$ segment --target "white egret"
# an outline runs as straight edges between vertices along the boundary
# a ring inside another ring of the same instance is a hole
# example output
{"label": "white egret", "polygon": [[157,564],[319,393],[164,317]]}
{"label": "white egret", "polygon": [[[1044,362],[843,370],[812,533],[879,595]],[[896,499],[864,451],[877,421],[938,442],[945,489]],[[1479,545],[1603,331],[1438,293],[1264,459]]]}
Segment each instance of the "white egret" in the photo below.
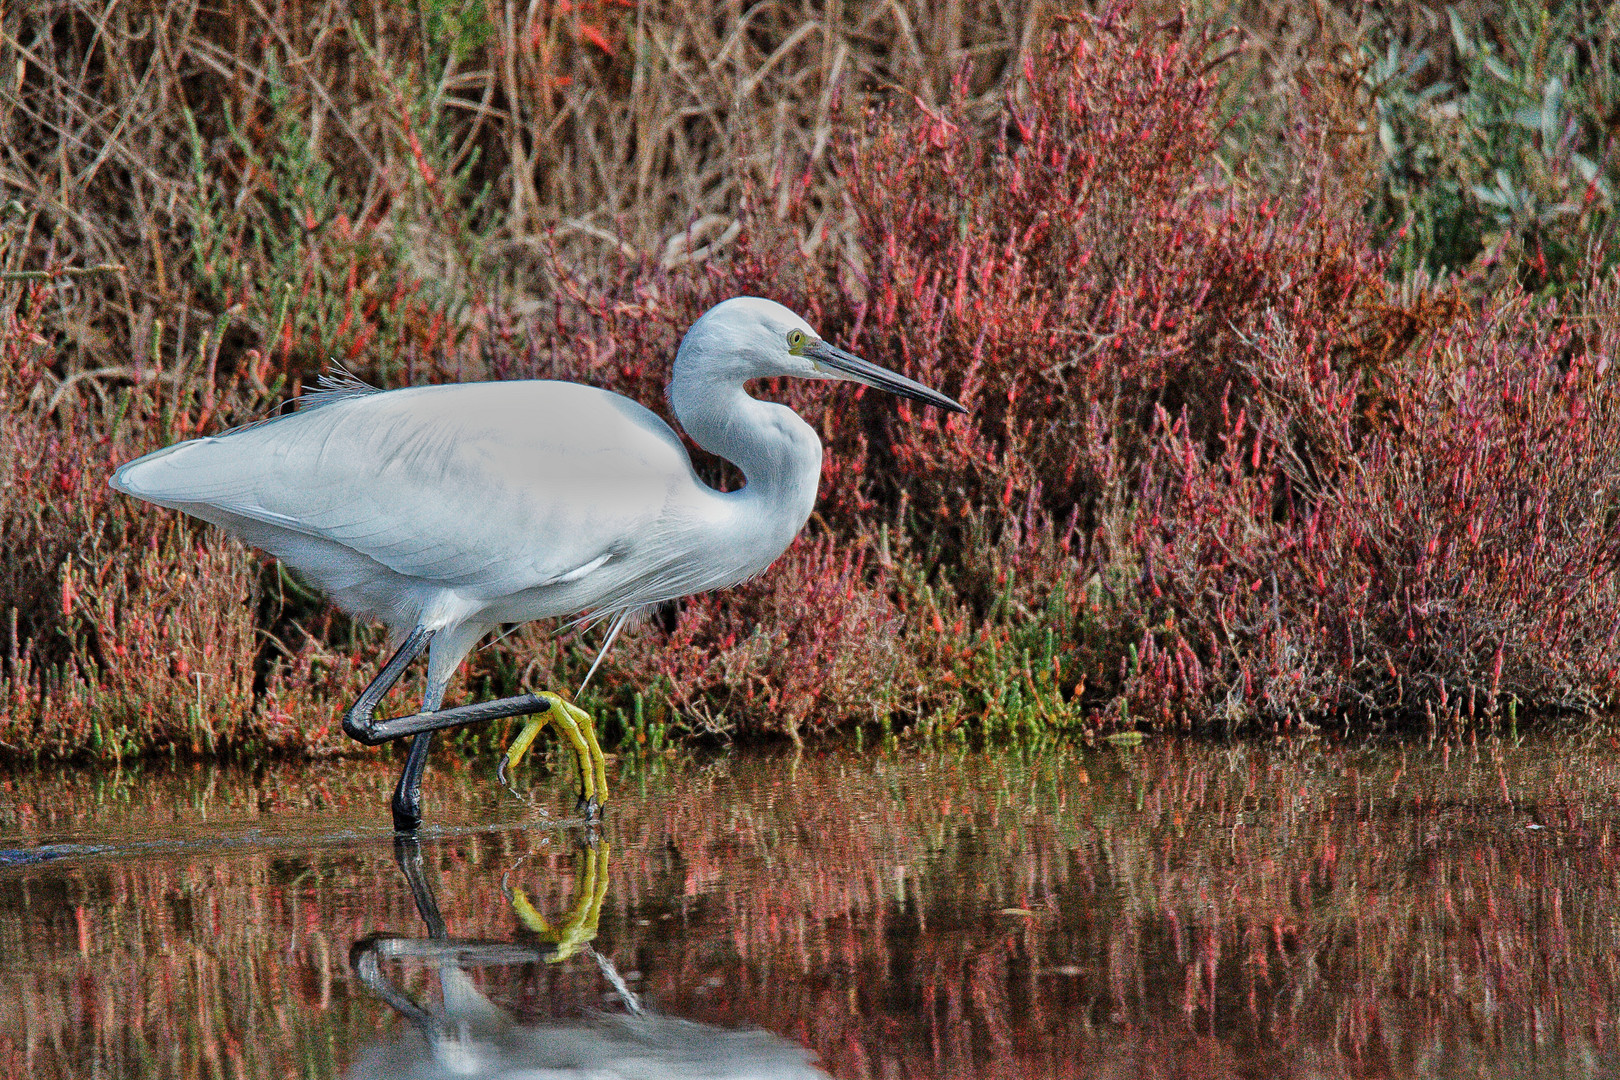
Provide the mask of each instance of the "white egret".
{"label": "white egret", "polygon": [[[610,391],[563,381],[485,382],[378,391],[355,382],[314,393],[296,413],[215,436],[185,441],[123,465],[110,480],[115,490],[207,520],[284,561],[349,612],[387,623],[397,650],[343,718],[344,731],[367,746],[406,736],[415,738],[391,802],[395,828],[411,832],[421,821],[420,785],[432,731],[508,716],[534,716],[507,755],[515,764],[544,723],[553,722],[572,743],[579,763],[582,812],[595,817],[606,798],[605,772],[590,716],[549,691],[441,710],[446,684],[474,643],[502,624],[581,614],[610,619],[603,653],[632,613],[667,600],[731,585],[760,573],[786,549],[808,519],[817,491],[823,449],[813,429],[790,409],[745,394],[746,381],[775,376],[851,380],[957,412],[965,409],[951,398],[826,343],[792,310],[769,300],[742,296],[718,304],[693,323],[677,351],[668,392],[674,414],[697,444],[739,466],[746,484],[734,492],[720,492],[700,481],[677,434],[651,410]],[[388,719],[374,717],[380,699],[424,648],[429,652],[427,686],[419,713]]]}

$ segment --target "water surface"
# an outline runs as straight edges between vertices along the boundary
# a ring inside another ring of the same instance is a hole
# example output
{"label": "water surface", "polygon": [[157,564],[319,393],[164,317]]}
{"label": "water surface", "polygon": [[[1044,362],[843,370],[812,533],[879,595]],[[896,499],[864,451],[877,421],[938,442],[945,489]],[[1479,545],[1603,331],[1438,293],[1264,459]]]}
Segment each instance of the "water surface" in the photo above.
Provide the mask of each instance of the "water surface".
{"label": "water surface", "polygon": [[247,771],[201,765],[162,770],[15,772],[0,782],[0,1075],[57,1076],[695,1076],[719,1077],[1620,1076],[1620,751],[1606,741],[1479,742],[1350,748],[1319,740],[1235,745],[1167,741],[1130,748],[1047,747],[1014,752],[737,754],[713,759],[621,759],[610,813],[594,847],[562,823],[562,781],[540,775],[527,802],[497,787],[490,762],[435,761],[426,790],[427,825],[417,844],[396,844],[386,825],[392,765],[369,758]]}

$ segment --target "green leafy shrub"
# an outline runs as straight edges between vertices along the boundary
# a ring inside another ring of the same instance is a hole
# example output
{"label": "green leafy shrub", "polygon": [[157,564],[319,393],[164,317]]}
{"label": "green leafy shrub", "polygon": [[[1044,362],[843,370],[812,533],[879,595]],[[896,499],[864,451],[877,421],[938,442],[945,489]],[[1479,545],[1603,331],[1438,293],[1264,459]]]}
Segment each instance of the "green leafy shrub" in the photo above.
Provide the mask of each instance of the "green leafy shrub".
{"label": "green leafy shrub", "polygon": [[1616,198],[1620,193],[1620,148],[1615,145],[1614,118],[1620,110],[1620,13],[1611,5],[1568,3],[1549,5],[1509,2],[1494,7],[1488,26],[1468,25],[1455,9],[1448,9],[1451,61],[1443,66],[1435,43],[1424,49],[1391,41],[1372,56],[1364,77],[1375,103],[1378,140],[1385,157],[1368,209],[1382,232],[1394,240],[1393,270],[1405,274],[1421,268],[1430,273],[1502,265],[1529,291],[1563,291],[1588,281],[1593,256],[1605,268],[1615,265]]}

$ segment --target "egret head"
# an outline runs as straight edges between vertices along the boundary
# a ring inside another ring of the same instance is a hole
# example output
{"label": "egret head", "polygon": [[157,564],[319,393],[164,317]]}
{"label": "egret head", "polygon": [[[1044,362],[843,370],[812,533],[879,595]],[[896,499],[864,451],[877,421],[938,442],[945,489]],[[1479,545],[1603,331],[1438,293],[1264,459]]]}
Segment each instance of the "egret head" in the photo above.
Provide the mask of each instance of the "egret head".
{"label": "egret head", "polygon": [[960,404],[940,393],[825,342],[804,319],[780,303],[756,297],[736,297],[716,305],[695,322],[683,340],[675,361],[676,380],[697,375],[741,381],[779,376],[853,381],[957,412],[966,412]]}

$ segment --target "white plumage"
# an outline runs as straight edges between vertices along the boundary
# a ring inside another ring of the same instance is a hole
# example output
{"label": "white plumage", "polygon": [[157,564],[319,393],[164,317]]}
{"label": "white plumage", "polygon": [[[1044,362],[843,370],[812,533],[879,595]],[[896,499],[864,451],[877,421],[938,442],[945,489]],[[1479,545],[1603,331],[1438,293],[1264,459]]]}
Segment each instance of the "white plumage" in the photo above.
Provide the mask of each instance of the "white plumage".
{"label": "white plumage", "polygon": [[697,481],[676,434],[650,411],[620,396],[576,383],[530,381],[349,394],[265,424],[180,444],[126,465],[115,474],[113,486],[134,496],[202,518],[281,558],[352,614],[381,619],[398,633],[420,624],[436,631],[474,622],[481,628],[592,609],[604,614],[730,583],[724,579],[681,589],[702,536],[729,516],[726,498]]}
{"label": "white plumage", "polygon": [[651,604],[736,583],[762,571],[791,543],[813,508],[823,451],[813,429],[789,409],[747,396],[744,381],[769,376],[852,379],[961,412],[949,398],[826,344],[797,315],[768,299],[737,298],[715,306],[692,326],[678,351],[670,386],[672,409],[696,443],[740,466],[747,483],[735,492],[718,492],[700,481],[677,434],[651,411],[619,394],[559,380],[479,383],[378,391],[345,382],[311,396],[295,414],[170,447],[123,465],[112,477],[113,488],[207,520],[289,564],[351,613],[383,620],[398,640],[419,629],[431,633],[427,713],[433,712],[455,667],[481,636],[498,625],[551,616],[620,616]]}

